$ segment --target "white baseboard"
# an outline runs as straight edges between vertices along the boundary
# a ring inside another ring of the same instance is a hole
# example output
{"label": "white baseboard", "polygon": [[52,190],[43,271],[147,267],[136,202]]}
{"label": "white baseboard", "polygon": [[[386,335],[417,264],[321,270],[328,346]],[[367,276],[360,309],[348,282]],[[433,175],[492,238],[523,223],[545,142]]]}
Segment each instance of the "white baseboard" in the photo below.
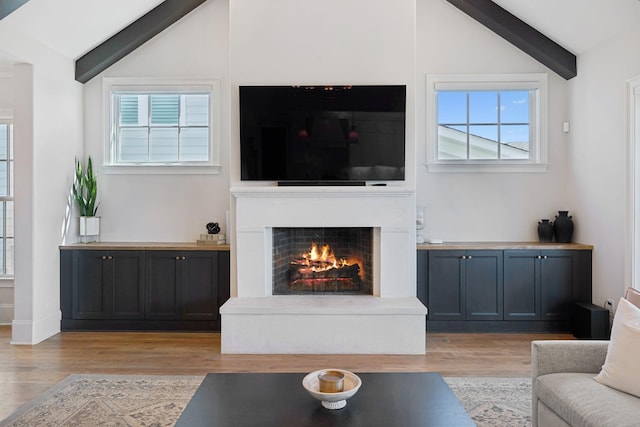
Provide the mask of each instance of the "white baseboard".
{"label": "white baseboard", "polygon": [[14,305],[12,304],[0,304],[0,325],[11,325],[12,322],[14,318]]}
{"label": "white baseboard", "polygon": [[43,341],[60,332],[61,311],[58,310],[46,316],[33,320],[14,320],[12,323],[12,335],[11,344],[16,345],[34,345]]}

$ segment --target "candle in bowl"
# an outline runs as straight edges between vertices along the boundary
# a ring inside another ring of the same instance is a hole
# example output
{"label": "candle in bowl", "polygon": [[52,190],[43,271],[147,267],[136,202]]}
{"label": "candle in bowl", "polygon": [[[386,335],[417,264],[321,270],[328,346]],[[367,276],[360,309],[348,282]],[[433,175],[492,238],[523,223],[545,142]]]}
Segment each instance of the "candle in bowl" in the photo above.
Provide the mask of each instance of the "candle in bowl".
{"label": "candle in bowl", "polygon": [[333,370],[321,371],[318,376],[319,382],[319,391],[325,393],[331,393],[342,392],[344,388],[344,375],[342,372]]}

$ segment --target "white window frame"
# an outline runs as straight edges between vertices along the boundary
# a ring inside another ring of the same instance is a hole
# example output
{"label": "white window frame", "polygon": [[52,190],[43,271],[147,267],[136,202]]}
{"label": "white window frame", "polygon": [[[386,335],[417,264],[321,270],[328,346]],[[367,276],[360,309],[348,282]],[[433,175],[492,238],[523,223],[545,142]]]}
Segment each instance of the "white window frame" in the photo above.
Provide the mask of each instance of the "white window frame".
{"label": "white window frame", "polygon": [[[105,174],[220,174],[220,96],[218,79],[165,79],[143,78],[103,78],[103,110],[104,160],[102,169]],[[193,162],[123,163],[117,163],[115,146],[116,142],[113,132],[112,101],[112,92],[127,92],[125,91],[184,92],[205,91],[210,93],[209,116],[209,159],[205,162]]]}
{"label": "white window frame", "polygon": [[[547,73],[527,73],[525,74],[454,74],[450,75],[436,74],[426,76],[426,166],[429,172],[546,172],[548,165],[547,104]],[[437,90],[531,90],[536,89],[537,96],[530,97],[530,122],[533,126],[530,132],[530,159],[477,159],[444,160],[438,159]]]}
{"label": "white window frame", "polygon": [[[15,258],[15,202],[13,208],[14,223],[12,225],[14,232],[13,237],[7,237],[7,202],[14,202],[14,194],[9,190],[8,196],[0,196],[0,209],[3,217],[2,224],[2,238],[0,238],[0,245],[2,245],[2,254],[3,258],[0,269],[0,280],[12,280],[14,276]],[[12,165],[7,164],[7,183],[10,190],[13,186],[11,172],[15,165],[15,159],[11,160],[14,154],[11,150],[12,146],[10,138],[7,148],[7,161],[13,163]],[[5,124],[13,127],[13,120],[2,115],[0,111],[0,124]],[[12,239],[14,243],[13,251],[9,260],[7,253],[7,239]],[[9,130],[13,134],[13,129]],[[7,266],[9,262],[11,265]]]}

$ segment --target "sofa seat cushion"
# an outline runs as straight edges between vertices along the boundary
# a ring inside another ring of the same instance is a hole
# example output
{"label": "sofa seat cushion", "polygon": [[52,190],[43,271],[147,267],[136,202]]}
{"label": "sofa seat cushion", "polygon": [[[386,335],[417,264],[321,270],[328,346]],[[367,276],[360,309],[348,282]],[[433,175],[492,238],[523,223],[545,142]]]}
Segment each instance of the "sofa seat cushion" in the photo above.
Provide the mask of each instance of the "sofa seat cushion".
{"label": "sofa seat cushion", "polygon": [[596,382],[592,373],[554,373],[541,376],[537,378],[534,385],[539,400],[573,427],[613,427],[638,426],[640,418],[640,399]]}

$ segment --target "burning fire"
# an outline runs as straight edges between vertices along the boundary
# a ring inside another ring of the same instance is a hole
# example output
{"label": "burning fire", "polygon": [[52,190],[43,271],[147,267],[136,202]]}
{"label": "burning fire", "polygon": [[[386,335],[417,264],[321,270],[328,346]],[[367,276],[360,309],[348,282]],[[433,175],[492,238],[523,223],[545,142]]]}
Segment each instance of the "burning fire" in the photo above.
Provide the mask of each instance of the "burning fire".
{"label": "burning fire", "polygon": [[306,263],[312,272],[326,271],[333,268],[338,268],[341,266],[345,266],[349,265],[345,258],[337,259],[334,254],[329,245],[323,245],[320,252],[317,243],[312,242],[312,246],[309,252],[302,255]]}
{"label": "burning fire", "polygon": [[344,258],[337,258],[329,244],[321,245],[311,242],[311,249],[306,253],[302,253],[291,258],[288,274],[289,285],[298,288],[312,288],[324,289],[328,292],[359,290],[364,277],[363,260],[356,257]]}

